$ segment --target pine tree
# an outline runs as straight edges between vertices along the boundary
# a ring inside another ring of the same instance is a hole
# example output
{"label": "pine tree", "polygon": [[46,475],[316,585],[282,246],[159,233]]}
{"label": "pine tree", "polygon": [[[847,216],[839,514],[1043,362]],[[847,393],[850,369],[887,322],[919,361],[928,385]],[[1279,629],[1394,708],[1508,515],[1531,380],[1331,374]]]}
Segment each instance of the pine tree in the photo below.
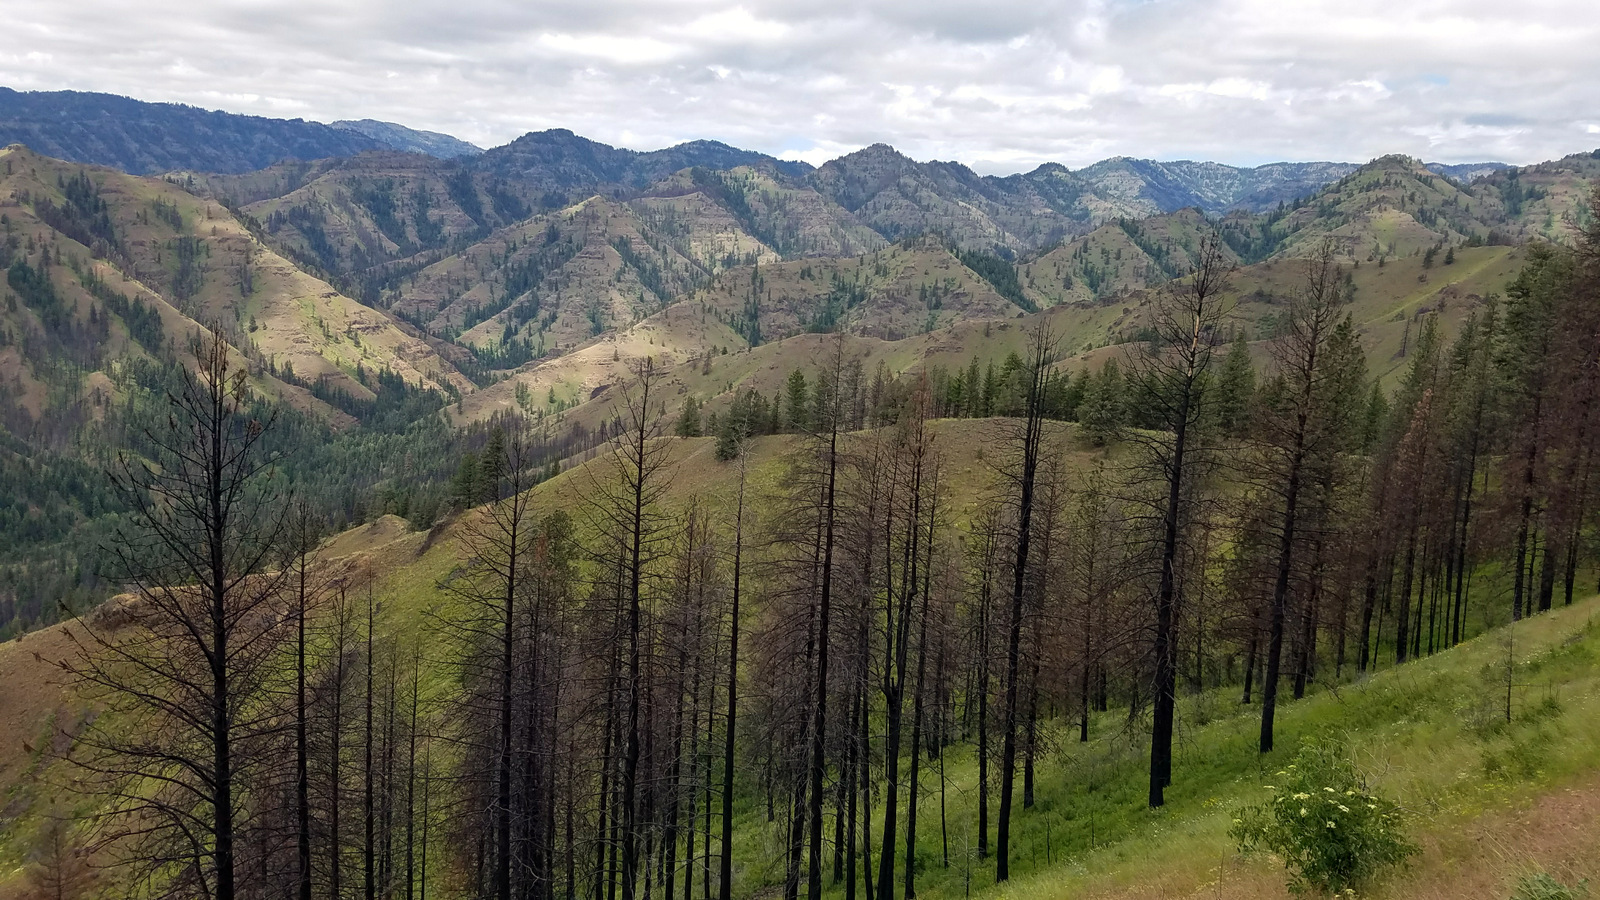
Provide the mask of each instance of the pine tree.
{"label": "pine tree", "polygon": [[788,431],[797,432],[808,430],[811,423],[811,397],[804,373],[797,368],[789,375],[786,385],[785,423]]}
{"label": "pine tree", "polygon": [[702,433],[701,426],[700,403],[693,395],[684,400],[680,415],[675,427],[675,433],[680,437],[700,437]]}
{"label": "pine tree", "polygon": [[1219,426],[1227,435],[1238,435],[1245,430],[1256,388],[1255,375],[1246,340],[1241,332],[1236,338],[1223,360],[1218,378],[1217,417]]}
{"label": "pine tree", "polygon": [[1344,298],[1342,274],[1332,242],[1324,242],[1306,264],[1305,283],[1286,311],[1281,335],[1272,345],[1276,378],[1256,437],[1265,482],[1263,496],[1271,498],[1277,546],[1274,579],[1270,594],[1267,657],[1262,689],[1262,714],[1259,748],[1263,754],[1272,751],[1280,669],[1296,553],[1301,539],[1296,530],[1320,518],[1315,506],[1330,499],[1316,490],[1324,480],[1337,477],[1330,469],[1347,445],[1357,389],[1366,381],[1354,327],[1343,315]]}
{"label": "pine tree", "polygon": [[[139,601],[128,607],[132,631],[112,637],[85,623],[91,642],[74,674],[102,708],[148,725],[131,733],[109,727],[94,727],[80,739],[75,757],[91,774],[110,781],[102,789],[129,802],[114,804],[112,834],[125,835],[145,873],[176,866],[200,879],[212,900],[233,900],[238,894],[239,851],[249,846],[241,800],[265,760],[258,748],[274,727],[257,712],[266,701],[266,675],[281,639],[276,616],[268,614],[287,574],[278,564],[285,514],[268,486],[272,472],[262,444],[276,419],[256,420],[248,412],[249,382],[216,328],[191,346],[196,370],[181,369],[178,390],[169,395],[166,428],[146,432],[147,453],[121,455],[112,478],[132,515],[112,546],[124,583],[134,585]],[[168,789],[147,795],[154,780]]]}

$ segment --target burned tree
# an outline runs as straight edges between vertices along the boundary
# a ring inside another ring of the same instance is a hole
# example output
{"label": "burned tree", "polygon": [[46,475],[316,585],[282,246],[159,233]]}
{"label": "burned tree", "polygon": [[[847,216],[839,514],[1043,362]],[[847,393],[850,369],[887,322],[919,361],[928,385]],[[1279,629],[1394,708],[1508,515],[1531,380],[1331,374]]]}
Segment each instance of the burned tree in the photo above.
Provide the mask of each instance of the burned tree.
{"label": "burned tree", "polygon": [[1232,264],[1219,237],[1209,236],[1201,242],[1192,274],[1159,295],[1150,322],[1152,338],[1147,352],[1133,356],[1134,406],[1144,412],[1150,430],[1130,436],[1139,451],[1140,477],[1158,490],[1147,503],[1157,528],[1152,556],[1156,571],[1152,698],[1154,707],[1148,803],[1152,807],[1161,807],[1171,776],[1179,596],[1179,570],[1183,555],[1185,530],[1192,517],[1196,491],[1211,462],[1205,438],[1214,400],[1210,370],[1230,308],[1225,296]]}
{"label": "burned tree", "polygon": [[247,374],[215,332],[192,343],[194,369],[184,369],[178,390],[169,395],[166,427],[145,431],[140,453],[124,452],[111,476],[133,514],[110,548],[132,598],[115,610],[127,622],[117,629],[85,621],[89,640],[74,675],[106,712],[83,740],[75,758],[108,797],[104,833],[108,842],[167,895],[234,900],[245,850],[261,813],[248,802],[246,786],[268,766],[275,719],[272,663],[282,635],[276,606],[284,575],[273,570],[284,528],[284,512],[267,486],[272,473],[261,444],[274,419],[252,416]]}

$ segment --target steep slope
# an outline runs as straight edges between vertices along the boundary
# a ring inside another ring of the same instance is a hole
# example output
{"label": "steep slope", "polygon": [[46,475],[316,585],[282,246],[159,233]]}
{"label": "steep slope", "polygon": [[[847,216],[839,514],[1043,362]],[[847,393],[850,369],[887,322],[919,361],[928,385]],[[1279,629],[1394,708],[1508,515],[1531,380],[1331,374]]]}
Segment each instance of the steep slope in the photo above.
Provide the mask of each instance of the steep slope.
{"label": "steep slope", "polygon": [[748,230],[747,223],[761,225],[753,214],[741,216],[729,209],[730,201],[741,204],[741,213],[748,203],[736,187],[730,189],[720,173],[710,179],[696,178],[695,174],[706,175],[710,170],[696,168],[685,171],[656,184],[644,195],[629,201],[627,205],[639,218],[641,227],[652,243],[668,245],[678,254],[694,262],[708,273],[734,266],[774,262],[781,258],[777,251]]}
{"label": "steep slope", "polygon": [[696,166],[719,169],[766,164],[788,174],[798,175],[810,168],[804,164],[777,160],[763,154],[742,150],[714,141],[695,141],[655,151],[642,152],[618,148],[584,138],[563,128],[529,133],[509,143],[484,152],[472,162],[472,170],[480,176],[504,179],[532,207],[556,208],[598,191],[619,195],[637,191],[677,171]]}
{"label": "steep slope", "polygon": [[[263,225],[268,238],[297,260],[330,274],[346,276],[359,285],[368,271],[384,264],[449,247],[464,245],[485,235],[489,230],[523,219],[529,211],[493,184],[479,185],[463,167],[417,154],[380,152],[363,154],[331,164],[300,166],[289,164],[253,175],[206,179],[207,188],[222,197],[258,196],[284,186],[291,189],[267,198],[246,200],[242,210]],[[377,298],[366,289],[356,289],[369,302]]]}
{"label": "steep slope", "polygon": [[1428,170],[1461,183],[1470,183],[1478,179],[1513,167],[1506,163],[1494,162],[1455,164],[1431,163],[1425,164]]}
{"label": "steep slope", "polygon": [[73,92],[20,92],[0,87],[0,146],[21,142],[40,154],[69,161],[114,167],[137,175],[176,170],[242,172],[262,168],[283,159],[314,159],[349,155],[385,146],[383,142],[355,132],[313,122],[246,116],[169,103],[147,103],[111,94]]}
{"label": "steep slope", "polygon": [[[182,349],[196,322],[224,327],[231,341],[285,381],[315,385],[361,399],[373,396],[362,375],[390,371],[413,385],[470,386],[427,342],[384,313],[360,305],[276,254],[219,203],[192,195],[175,184],[62,162],[13,146],[0,152],[0,202],[5,208],[8,299],[4,314],[11,345],[28,351],[24,357],[9,353],[8,376],[41,384],[75,380],[60,368],[66,361],[90,371],[109,366],[128,353],[161,355],[170,345]],[[36,388],[20,393],[34,398]]]}
{"label": "steep slope", "polygon": [[[382,301],[408,319],[436,333],[452,335],[495,356],[494,366],[511,367],[526,359],[570,349],[609,328],[623,327],[668,305],[730,267],[767,266],[785,256],[762,237],[777,243],[789,255],[835,256],[884,246],[881,237],[811,190],[787,184],[770,169],[745,167],[722,172],[696,167],[665,178],[629,201],[596,196],[570,207],[537,215],[395,280]],[[399,265],[408,267],[429,257],[420,255]]]}
{"label": "steep slope", "polygon": [[1423,254],[1430,248],[1489,241],[1495,222],[1501,218],[1498,201],[1483,199],[1483,191],[1472,191],[1432,172],[1415,159],[1398,155],[1383,157],[1365,165],[1311,197],[1278,208],[1262,216],[1232,215],[1222,222],[1223,233],[1244,260],[1254,261],[1277,255],[1303,255],[1326,238],[1332,239],[1344,254],[1368,261]]}
{"label": "steep slope", "polygon": [[544,214],[495,232],[488,238],[407,277],[387,303],[398,314],[437,334],[459,335],[464,342],[483,349],[495,367],[518,365],[527,359],[568,350],[610,328],[625,326],[653,313],[706,279],[709,262],[722,259],[720,252],[730,247],[771,259],[771,252],[727,221],[728,230],[715,239],[701,231],[699,244],[685,234],[679,244],[657,238],[640,212],[628,204],[597,196],[568,208]]}
{"label": "steep slope", "polygon": [[[508,178],[475,168],[471,161],[445,162],[414,154],[369,153],[345,160],[283,164],[252,174],[199,177],[201,187],[260,221],[270,241],[299,262],[330,274],[346,289],[370,304],[384,303],[403,290],[402,280],[489,237],[491,233],[548,213],[542,204],[566,201],[567,193],[558,191],[536,196]],[[882,238],[834,204],[766,164],[725,170],[691,166],[641,189],[623,191],[614,183],[598,185],[603,196],[626,195],[645,243],[669,247],[707,271],[782,255],[853,255],[884,245]],[[589,183],[575,176],[563,184]]]}
{"label": "steep slope", "polygon": [[331,123],[333,127],[362,134],[400,152],[421,153],[443,159],[475,156],[483,152],[482,148],[446,134],[409,128],[402,125],[370,119],[341,120]]}
{"label": "steep slope", "polygon": [[1539,239],[1567,243],[1572,239],[1572,229],[1586,227],[1595,213],[1590,204],[1595,186],[1600,183],[1600,150],[1524,167],[1502,169],[1472,182],[1472,192],[1491,208],[1497,208],[1500,215],[1495,227],[1503,240]]}
{"label": "steep slope", "polygon": [[[453,421],[477,421],[519,407],[531,413],[564,411],[562,421],[595,429],[612,414],[615,397],[607,388],[628,379],[629,368],[648,357],[674,374],[669,393],[696,392],[708,398],[723,394],[768,364],[781,380],[794,368],[815,365],[815,348],[831,333],[842,333],[859,346],[894,346],[897,373],[947,355],[936,348],[959,347],[950,360],[965,365],[971,340],[988,344],[990,332],[1012,333],[1013,319],[1026,313],[939,243],[922,238],[856,258],[799,260],[731,269],[715,275],[705,287],[629,327],[605,333],[557,357],[531,364],[462,399],[452,410]],[[1067,331],[1101,336],[1112,314],[1094,309],[1073,314],[1093,327],[1077,325]]]}
{"label": "steep slope", "polygon": [[[1600,601],[1587,599],[1505,629],[1494,630],[1431,657],[1355,678],[1349,671],[1322,673],[1304,697],[1279,708],[1280,751],[1264,758],[1255,747],[1259,707],[1240,703],[1232,687],[1184,691],[1177,705],[1184,732],[1166,808],[1145,809],[1143,736],[1127,726],[1124,708],[1091,714],[1089,740],[1080,742],[1066,715],[1042,720],[1033,803],[1014,814],[1012,882],[997,889],[990,866],[971,847],[979,775],[972,747],[962,741],[946,747],[924,797],[931,822],[942,808],[953,827],[920,829],[918,893],[931,897],[1100,898],[1228,897],[1287,900],[1283,862],[1268,856],[1240,856],[1227,830],[1241,805],[1260,801],[1300,740],[1335,728],[1345,735],[1373,788],[1405,808],[1407,836],[1422,846],[1421,854],[1362,893],[1364,897],[1437,900],[1511,896],[1514,879],[1530,871],[1550,871],[1569,883],[1599,875],[1592,848],[1600,837],[1600,687],[1594,662],[1600,650],[1595,621]],[[85,625],[71,622],[0,645],[0,724],[0,794],[5,800],[0,841],[0,896],[17,896],[24,887],[23,861],[50,808],[52,789],[71,774],[59,758],[93,713],[61,679],[58,663],[79,654]],[[381,520],[334,537],[323,548],[335,572],[373,572],[398,639],[428,632],[450,600],[441,586],[464,561],[463,536],[476,520],[472,512],[431,532],[404,532],[395,520]],[[717,517],[729,510],[738,479],[735,464],[716,461],[709,438],[670,442],[670,488],[662,506],[678,511],[692,499]],[[735,833],[735,897],[776,890],[782,866],[765,867],[786,823],[767,821],[758,778],[741,779]],[[948,509],[963,512],[998,475],[984,457],[996,438],[995,420],[944,421],[932,426],[951,488]],[[577,509],[592,488],[600,461],[579,466],[534,488],[533,509]],[[755,439],[749,452],[750,483],[764,488],[777,482],[798,440],[783,435]],[[1068,464],[1076,469],[1094,462],[1066,430]],[[116,629],[119,619],[114,605],[92,619],[95,627]],[[448,663],[431,653],[421,658],[431,678]],[[950,867],[938,865],[945,840],[952,848]],[[1510,677],[1509,717],[1499,712]]]}
{"label": "steep slope", "polygon": [[881,143],[823,164],[808,180],[818,190],[890,241],[922,233],[935,233],[963,247],[986,249],[1001,247],[1018,249],[1059,237],[1078,225],[1043,203],[1029,204],[1016,188],[1006,191],[990,186],[974,172],[956,163],[918,163]]}
{"label": "steep slope", "polygon": [[807,256],[854,256],[887,246],[887,241],[848,212],[812,188],[787,177],[770,166],[741,166],[725,170],[696,166],[680,172],[651,186],[641,199],[698,192],[733,216],[744,230],[784,258]]}
{"label": "steep slope", "polygon": [[932,238],[917,238],[869,254],[852,258],[799,260],[767,266],[740,268],[719,275],[703,290],[683,302],[713,312],[754,346],[802,333],[841,331],[893,340],[941,328],[959,320],[1011,318],[1024,311],[1000,295],[995,287],[965,265],[942,244]]}
{"label": "steep slope", "polygon": [[1044,247],[1116,218],[1145,218],[1194,207],[1212,215],[1234,210],[1258,212],[1315,192],[1358,167],[1343,163],[1276,163],[1248,169],[1194,161],[1163,162],[1117,157],[1074,171],[1049,163],[1024,174],[980,177],[959,163],[913,161],[881,143],[825,164],[811,175],[811,183],[889,239],[924,231],[938,232],[966,248],[1006,247],[1018,251]]}
{"label": "steep slope", "polygon": [[[742,349],[737,337],[715,318],[696,311],[692,304],[680,304],[645,322],[596,353],[612,367],[606,376],[577,391],[577,382],[561,381],[578,373],[572,368],[542,365],[525,373],[533,400],[543,400],[547,384],[570,401],[555,407],[557,428],[594,434],[622,413],[623,392],[615,387],[629,376],[628,364],[649,355],[667,363],[661,384],[671,415],[676,413],[684,398],[695,397],[706,416],[725,411],[739,393],[754,390],[768,397],[780,395],[794,370],[813,375],[842,341],[850,367],[868,384],[879,375],[893,379],[919,372],[961,372],[975,359],[999,365],[1010,353],[1025,353],[1030,329],[1042,320],[1050,327],[1066,357],[1061,366],[1075,372],[1082,361],[1079,349],[1101,344],[1112,331],[1119,312],[1109,307],[1056,307],[1041,313],[1006,319],[955,319],[938,329],[894,340],[851,332],[797,334],[785,339]],[[482,415],[510,407],[511,400],[502,389],[492,388],[467,399],[463,407]],[[710,340],[708,351],[675,349],[694,346],[692,339]]]}
{"label": "steep slope", "polygon": [[1025,292],[1041,307],[1072,303],[1090,303],[1163,283],[1189,273],[1202,238],[1215,232],[1214,226],[1196,209],[1185,209],[1175,213],[1138,220],[1122,219],[1103,225],[1086,235],[1060,245],[1018,267]]}

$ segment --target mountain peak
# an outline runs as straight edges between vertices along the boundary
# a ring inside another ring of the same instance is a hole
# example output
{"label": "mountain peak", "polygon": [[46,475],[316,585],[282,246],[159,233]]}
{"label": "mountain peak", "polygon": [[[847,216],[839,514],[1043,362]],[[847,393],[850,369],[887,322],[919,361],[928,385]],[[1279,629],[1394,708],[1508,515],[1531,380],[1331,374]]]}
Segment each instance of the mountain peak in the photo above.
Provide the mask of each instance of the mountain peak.
{"label": "mountain peak", "polygon": [[569,129],[563,128],[551,128],[537,131],[529,131],[503,146],[512,146],[522,144],[555,143],[589,141]]}

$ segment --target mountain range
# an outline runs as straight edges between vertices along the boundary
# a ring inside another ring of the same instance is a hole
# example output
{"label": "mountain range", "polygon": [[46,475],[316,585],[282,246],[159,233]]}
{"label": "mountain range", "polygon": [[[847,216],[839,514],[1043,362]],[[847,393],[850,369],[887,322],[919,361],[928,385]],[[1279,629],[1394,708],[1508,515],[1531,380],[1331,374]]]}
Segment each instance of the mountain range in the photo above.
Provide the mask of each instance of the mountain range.
{"label": "mountain range", "polygon": [[[331,124],[233,114],[168,103],[151,103],[111,94],[76,92],[22,92],[0,87],[0,146],[19,142],[54,158],[117,168],[133,174],[155,174],[174,170],[240,174],[288,160],[311,161],[383,149],[453,160],[479,156],[483,149],[450,136],[370,119],[336,121]],[[876,144],[823,166],[839,170],[823,177],[840,186],[842,203],[892,207],[931,181],[975,199],[1012,206],[1022,214],[1037,213],[1078,221],[1113,215],[1149,215],[1194,206],[1212,215],[1238,208],[1258,212],[1309,193],[1355,169],[1355,164],[1330,162],[1276,163],[1251,168],[1192,161],[1161,162],[1117,156],[1074,172],[1054,163],[1012,177],[982,176],[955,162],[915,163]],[[549,191],[606,185],[637,190],[682,168],[766,164],[791,177],[804,178],[813,167],[709,141],[696,141],[648,153],[616,148],[556,129],[529,134],[494,150],[493,168],[500,174],[522,175]],[[1429,164],[1430,169],[1458,181],[1468,181],[1507,167],[1503,163]],[[1037,232],[1050,235],[1055,222]]]}
{"label": "mountain range", "polygon": [[[510,411],[560,416],[576,447],[602,433],[615,412],[607,390],[633,361],[651,357],[671,369],[672,390],[701,398],[711,413],[748,388],[772,395],[788,372],[816,352],[815,333],[844,332],[890,374],[1010,352],[1018,332],[1011,320],[1052,317],[1076,366],[1139,334],[1153,290],[1189,272],[1201,241],[1220,238],[1235,264],[1242,334],[1270,335],[1298,257],[1331,239],[1350,266],[1360,331],[1380,375],[1396,369],[1418,314],[1438,311],[1447,332],[1482,298],[1505,290],[1528,240],[1563,241],[1591,215],[1587,193],[1600,172],[1600,155],[1586,152],[1528,167],[1443,167],[1396,155],[1362,164],[1289,163],[1242,169],[1208,163],[1111,159],[1077,171],[1053,164],[1006,177],[983,176],[956,162],[918,161],[880,143],[814,167],[704,140],[647,153],[611,147],[558,128],[482,151],[449,138],[370,121],[330,125],[235,116],[97,95],[0,93],[0,203],[0,444],[0,468],[84,455],[86,435],[124,417],[201,330],[219,330],[250,364],[259,394],[333,430],[422,426],[438,403],[450,428],[468,428]],[[45,527],[26,514],[29,535],[57,535],[94,516],[59,497],[28,508],[65,504]],[[351,496],[389,478],[381,467],[351,476]]]}

